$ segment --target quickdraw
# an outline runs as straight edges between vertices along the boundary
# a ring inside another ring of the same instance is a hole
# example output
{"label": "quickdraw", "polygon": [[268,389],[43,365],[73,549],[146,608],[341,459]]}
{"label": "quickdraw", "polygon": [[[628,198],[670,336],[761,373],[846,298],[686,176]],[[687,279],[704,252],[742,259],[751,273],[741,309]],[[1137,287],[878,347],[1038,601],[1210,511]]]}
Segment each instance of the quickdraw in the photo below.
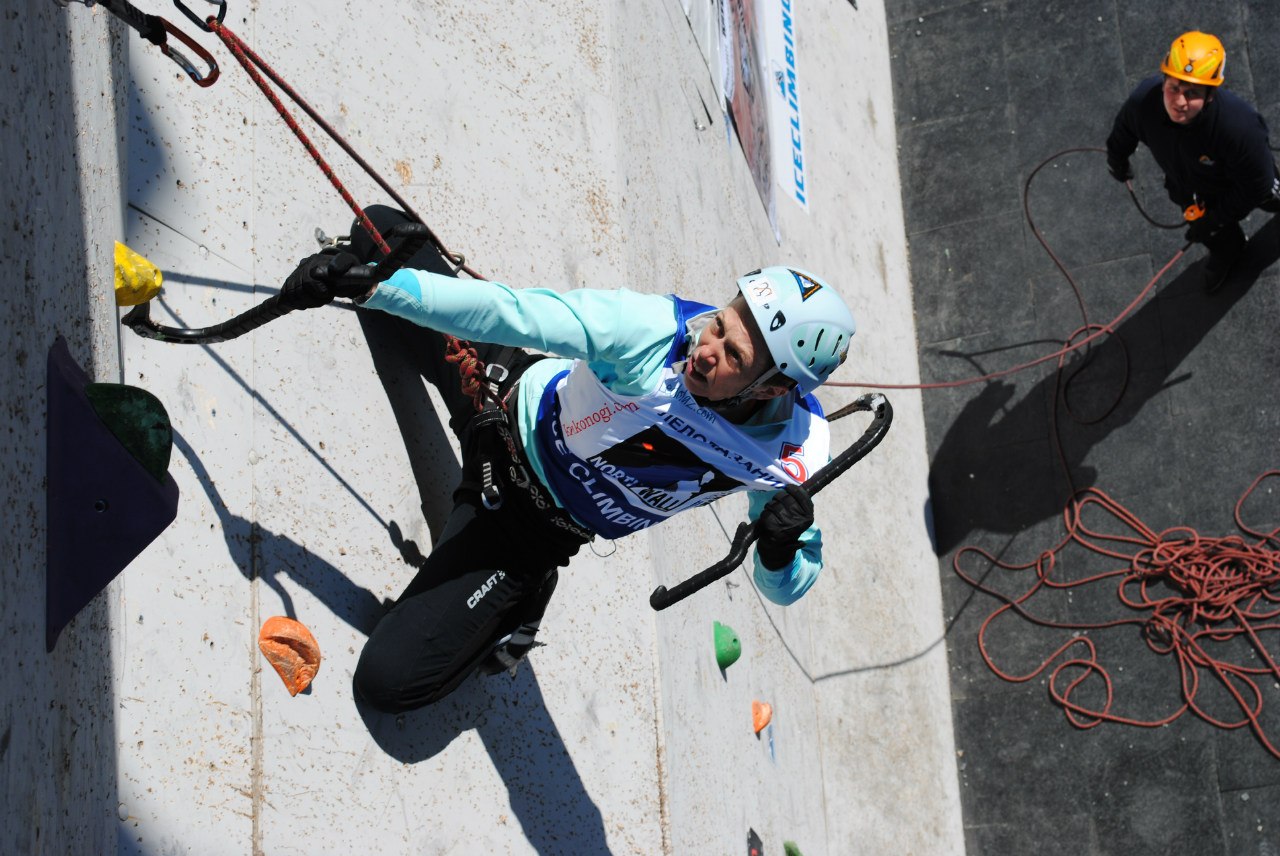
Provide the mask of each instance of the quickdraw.
{"label": "quickdraw", "polygon": [[[144,13],[125,0],[54,0],[65,7],[71,2],[79,2],[88,7],[100,5],[138,32],[140,36],[156,45],[164,55],[174,61],[200,87],[209,87],[218,79],[220,71],[214,57],[190,37],[164,18]],[[179,50],[169,42],[168,36],[173,36],[203,61],[209,70],[202,72]],[[202,29],[211,32],[208,26],[198,18],[178,0],[174,0],[176,6]],[[225,0],[216,0],[220,11],[216,17],[208,19],[221,22],[226,12]]]}
{"label": "quickdraw", "polygon": [[[355,215],[358,222],[385,256],[374,269],[351,270],[342,280],[357,276],[373,285],[386,279],[429,240],[459,270],[479,280],[481,276],[467,265],[464,256],[450,252],[401,196],[363,159],[337,131],[236,34],[222,24],[226,0],[218,0],[219,14],[201,21],[178,0],[173,2],[202,29],[218,36],[272,105]],[[271,87],[268,80],[285,94],[388,194],[414,223],[391,230],[401,240],[394,252]],[[121,321],[142,337],[175,343],[208,344],[234,339],[292,311],[275,296],[226,322],[206,328],[188,329],[161,326],[150,320],[148,303],[136,307]],[[488,385],[482,382],[486,369],[469,343],[450,336],[446,358],[458,366],[464,393],[471,396],[479,412],[491,394]],[[103,5],[128,7],[138,25],[146,19],[124,0],[104,0]]]}

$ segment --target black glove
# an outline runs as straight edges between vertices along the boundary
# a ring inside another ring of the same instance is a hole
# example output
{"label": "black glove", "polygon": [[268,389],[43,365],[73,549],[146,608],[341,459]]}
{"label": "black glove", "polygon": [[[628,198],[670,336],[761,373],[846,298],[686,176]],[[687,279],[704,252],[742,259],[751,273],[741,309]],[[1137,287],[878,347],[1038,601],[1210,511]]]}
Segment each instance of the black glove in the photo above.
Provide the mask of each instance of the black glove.
{"label": "black glove", "polygon": [[1107,159],[1108,170],[1111,176],[1116,180],[1122,183],[1126,182],[1134,178],[1134,174],[1130,162],[1128,158],[1122,158],[1108,154]]}
{"label": "black glove", "polygon": [[764,567],[771,570],[778,570],[790,564],[801,545],[800,536],[814,524],[814,508],[812,499],[804,489],[797,485],[789,485],[767,502],[756,523],[758,537],[756,551]]}
{"label": "black glove", "polygon": [[1189,224],[1186,233],[1186,241],[1194,243],[1204,243],[1220,230],[1224,225],[1219,217],[1211,213],[1206,213]]}
{"label": "black glove", "polygon": [[302,260],[286,280],[281,291],[281,302],[295,309],[317,308],[328,304],[337,296],[349,297],[358,296],[368,291],[372,283],[364,283],[358,287],[338,285],[335,281],[359,262],[351,253],[328,250]]}

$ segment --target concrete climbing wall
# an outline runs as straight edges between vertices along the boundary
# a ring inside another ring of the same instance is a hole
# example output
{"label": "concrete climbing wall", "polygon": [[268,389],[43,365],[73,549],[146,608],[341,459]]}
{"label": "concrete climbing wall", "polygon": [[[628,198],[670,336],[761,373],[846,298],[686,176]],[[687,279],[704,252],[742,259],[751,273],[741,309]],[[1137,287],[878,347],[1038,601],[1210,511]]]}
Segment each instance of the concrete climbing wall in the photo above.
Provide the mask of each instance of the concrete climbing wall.
{"label": "concrete climbing wall", "polygon": [[[17,852],[44,852],[19,819],[75,817],[55,838],[124,853],[738,853],[752,827],[774,854],[790,839],[806,854],[962,851],[937,583],[926,530],[924,449],[918,397],[896,394],[897,423],[882,447],[818,502],[830,564],[807,599],[785,611],[763,604],[742,572],[657,616],[646,605],[653,585],[678,580],[719,558],[746,504],[726,501],[650,533],[585,549],[561,579],[539,648],[517,674],[470,682],[436,708],[399,717],[363,716],[351,699],[350,677],[371,621],[411,578],[457,473],[456,449],[435,423],[431,394],[393,357],[375,363],[352,310],[337,306],[284,318],[245,338],[210,347],[160,344],[123,334],[118,362],[93,365],[160,396],[178,435],[171,470],[183,493],[177,521],[74,623],[55,661],[25,648],[14,665],[28,683],[78,651],[97,666],[24,701],[6,673],[5,769],[44,769],[89,738],[99,762],[68,765],[67,780],[7,781],[32,810],[5,810]],[[738,145],[713,109],[712,75],[679,0],[608,4],[471,2],[286,3],[230,4],[227,21],[406,195],[444,240],[488,276],[516,285],[621,287],[722,302],[737,274],[765,263],[799,262],[838,282],[862,324],[844,378],[914,379],[915,349],[896,171],[883,9],[877,4],[815,3],[797,17],[813,188],[809,213],[779,203],[782,246],[777,245]],[[215,37],[198,34],[224,65],[222,81],[201,90],[134,34],[110,66],[105,11],[33,4],[27,17],[98,33],[70,56],[93,59],[124,82],[92,99],[50,84],[48,100],[63,116],[63,147],[94,140],[93,157],[110,161],[119,138],[123,169],[59,162],[54,147],[32,145],[44,126],[5,124],[5,158],[24,145],[86,226],[66,258],[79,260],[77,292],[46,288],[66,305],[38,325],[79,324],[82,357],[111,355],[116,331],[103,307],[111,230],[164,269],[166,286],[151,312],[163,324],[201,326],[223,320],[273,294],[297,259],[315,250],[314,229],[344,233],[351,215]],[[274,614],[294,615],[314,631],[326,658],[310,692],[291,698],[255,649],[258,626]],[[10,628],[36,633],[41,622],[10,603],[40,603],[38,536],[3,601]],[[745,655],[723,675],[715,666],[710,627],[717,618],[739,631]],[[386,201],[333,146],[321,144],[359,201]],[[36,408],[46,336],[30,345],[30,370],[18,380]],[[755,698],[774,705],[774,724],[757,738],[749,724]],[[834,429],[841,449],[866,425],[853,416]],[[125,115],[78,118],[117,95]],[[14,472],[40,458],[32,446],[5,458]],[[831,389],[823,401],[834,409],[855,393]],[[95,191],[74,188],[99,172]],[[18,175],[6,187],[39,186]]]}
{"label": "concrete climbing wall", "polygon": [[51,654],[45,652],[45,395],[47,354],[58,336],[64,337],[75,360],[99,381],[118,381],[119,364],[111,285],[113,241],[121,235],[121,154],[123,82],[118,72],[119,32],[83,15],[70,15],[49,1],[8,3],[0,14],[0,49],[6,58],[0,109],[0,190],[5,227],[0,228],[0,254],[6,273],[0,300],[6,356],[0,363],[4,427],[0,436],[0,479],[5,537],[0,540],[0,618],[4,641],[0,648],[0,770],[4,780],[0,806],[0,853],[101,853],[113,850],[117,825],[115,699],[111,677],[115,638],[109,630],[114,604],[104,597],[89,605]]}

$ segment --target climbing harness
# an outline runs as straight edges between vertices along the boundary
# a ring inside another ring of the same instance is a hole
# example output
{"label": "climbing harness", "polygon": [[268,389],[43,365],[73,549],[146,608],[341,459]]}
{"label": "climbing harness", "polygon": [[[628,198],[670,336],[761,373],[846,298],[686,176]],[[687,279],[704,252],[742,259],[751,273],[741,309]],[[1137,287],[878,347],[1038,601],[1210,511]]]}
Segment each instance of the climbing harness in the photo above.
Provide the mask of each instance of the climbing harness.
{"label": "climbing harness", "polygon": [[[195,41],[164,18],[142,12],[125,0],[54,0],[64,7],[75,1],[89,7],[100,5],[139,33],[141,37],[156,45],[162,53],[173,61],[200,87],[209,87],[218,79],[220,72],[214,57]],[[173,36],[195,54],[207,67],[207,71],[202,72],[179,50],[169,42],[168,36]],[[202,29],[210,33],[211,29],[178,0],[174,0],[175,5]],[[225,0],[218,0],[219,12],[215,20],[220,23],[226,12]]]}
{"label": "climbing harness", "polygon": [[[875,448],[887,433],[892,421],[892,408],[887,398],[880,393],[870,393],[860,397],[846,409],[850,412],[871,412],[874,418],[861,437],[802,484],[801,488],[812,497],[841,475]],[[714,565],[669,589],[660,585],[650,594],[650,605],[656,611],[661,611],[729,574],[744,561],[749,547],[758,537],[756,523],[743,522],[738,526],[728,554]]]}
{"label": "climbing harness", "polygon": [[516,348],[503,346],[489,353],[484,363],[482,406],[469,420],[463,431],[463,442],[471,472],[464,472],[463,486],[476,490],[484,507],[492,512],[500,509],[505,502],[504,487],[513,488],[526,496],[538,514],[550,525],[584,543],[590,542],[596,535],[577,523],[567,512],[563,511],[529,473],[516,425],[517,413],[517,384],[521,375],[539,356],[522,362],[514,359],[521,351]]}

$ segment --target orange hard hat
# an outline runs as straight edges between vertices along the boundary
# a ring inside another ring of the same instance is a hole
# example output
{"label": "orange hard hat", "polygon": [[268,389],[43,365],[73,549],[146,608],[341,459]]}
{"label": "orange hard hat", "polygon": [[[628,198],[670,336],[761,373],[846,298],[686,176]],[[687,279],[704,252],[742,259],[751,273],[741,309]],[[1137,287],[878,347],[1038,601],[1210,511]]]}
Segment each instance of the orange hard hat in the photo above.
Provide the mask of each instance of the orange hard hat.
{"label": "orange hard hat", "polygon": [[1190,31],[1175,38],[1161,66],[1163,74],[1191,83],[1215,87],[1222,85],[1225,62],[1225,50],[1220,40],[1213,35],[1197,31]]}

